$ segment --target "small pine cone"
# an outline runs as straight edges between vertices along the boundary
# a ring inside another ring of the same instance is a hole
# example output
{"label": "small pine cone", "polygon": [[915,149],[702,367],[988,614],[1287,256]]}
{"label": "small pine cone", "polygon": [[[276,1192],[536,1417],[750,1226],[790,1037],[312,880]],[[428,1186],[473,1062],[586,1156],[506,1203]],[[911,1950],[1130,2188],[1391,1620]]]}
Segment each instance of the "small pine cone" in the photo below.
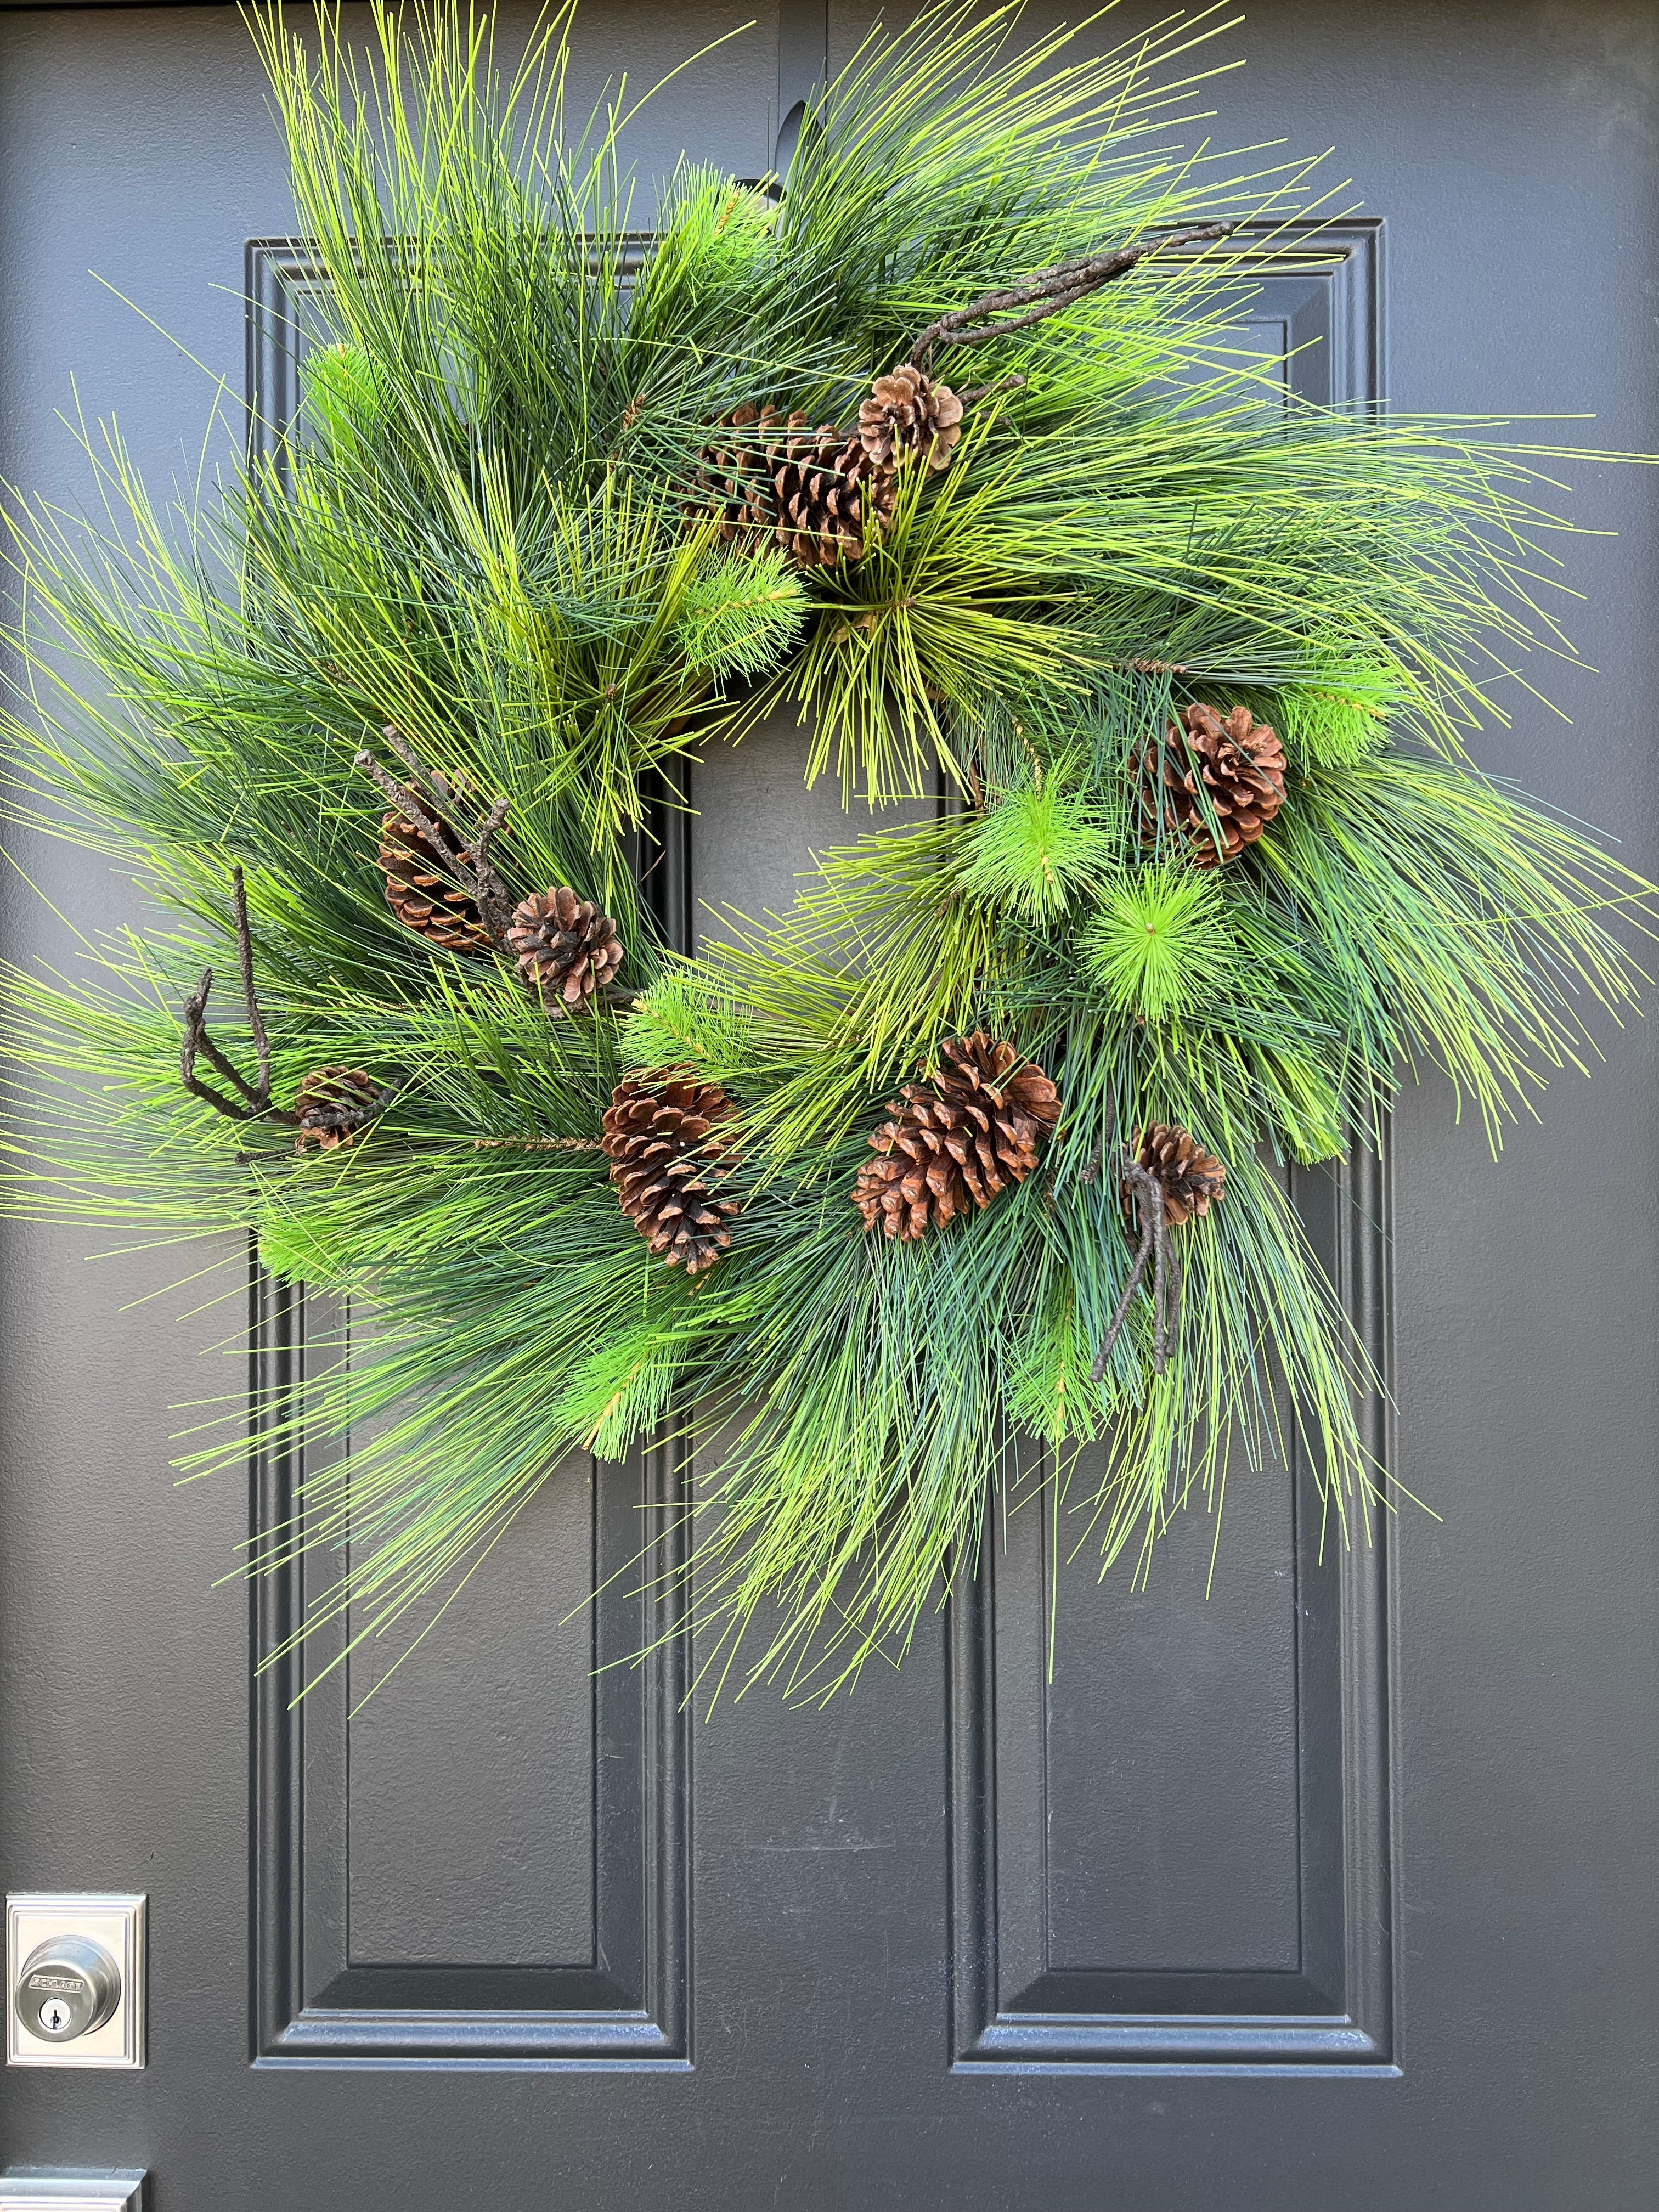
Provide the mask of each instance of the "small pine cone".
{"label": "small pine cone", "polygon": [[770,404],[745,403],[720,418],[716,428],[728,434],[711,440],[700,450],[695,493],[684,504],[687,519],[696,521],[712,513],[717,516],[723,541],[753,545],[775,530],[777,514],[772,482],[772,444],[783,419],[780,410]]}
{"label": "small pine cone", "polygon": [[562,1013],[584,1005],[610,981],[622,965],[623,950],[613,921],[568,887],[553,887],[544,895],[528,897],[517,906],[505,935],[526,982],[537,991],[550,1012]]}
{"label": "small pine cone", "polygon": [[386,897],[400,922],[441,949],[469,952],[489,951],[492,941],[474,896],[463,885],[473,856],[446,821],[423,804],[422,809],[457,852],[464,874],[460,880],[421,830],[403,812],[388,811],[382,818],[379,860],[385,877]]}
{"label": "small pine cone", "polygon": [[913,458],[923,459],[929,469],[940,471],[947,466],[961,434],[963,403],[947,387],[935,382],[915,365],[905,363],[875,380],[870,396],[860,405],[859,437],[872,464],[887,472]]}
{"label": "small pine cone", "polygon": [[304,1077],[296,1091],[293,1110],[299,1125],[294,1145],[297,1154],[312,1148],[331,1151],[349,1144],[374,1118],[383,1101],[380,1089],[365,1070],[331,1066],[313,1070]]}
{"label": "small pine cone", "polygon": [[[1191,866],[1206,868],[1234,857],[1260,837],[1284,802],[1285,764],[1280,740],[1268,726],[1254,726],[1249,708],[1236,706],[1224,720],[1213,708],[1194,702],[1167,726],[1165,747],[1149,746],[1141,763],[1142,842],[1149,847],[1158,841],[1160,823],[1178,831]],[[1200,783],[1207,797],[1214,823],[1207,819],[1199,797]]]}
{"label": "small pine cone", "polygon": [[[1182,1128],[1154,1122],[1136,1132],[1135,1157],[1138,1164],[1150,1173],[1164,1190],[1164,1224],[1171,1229],[1183,1225],[1193,1213],[1203,1217],[1212,1201],[1222,1195],[1227,1170],[1222,1162],[1205,1151],[1192,1134]],[[1133,1225],[1138,1218],[1130,1187],[1125,1182],[1120,1190],[1126,1218]]]}
{"label": "small pine cone", "polygon": [[791,416],[784,434],[774,446],[772,482],[777,519],[775,531],[779,544],[801,566],[831,565],[861,558],[866,549],[866,502],[868,498],[873,516],[883,495],[870,487],[862,447],[829,424],[808,430],[805,416]]}
{"label": "small pine cone", "polygon": [[725,1223],[742,1211],[738,1200],[717,1195],[718,1188],[737,1164],[736,1157],[710,1130],[732,1111],[732,1103],[721,1085],[703,1081],[690,1070],[670,1068],[623,1080],[603,1118],[603,1146],[623,1211],[632,1218],[650,1251],[694,1276],[713,1266],[732,1240]]}
{"label": "small pine cone", "polygon": [[889,1239],[911,1242],[974,1207],[983,1208],[1006,1185],[1021,1182],[1036,1167],[1038,1143],[1060,1119],[1060,1103],[1055,1086],[1041,1068],[1023,1061],[1012,1042],[993,1043],[986,1032],[942,1044],[940,1070],[932,1083],[906,1085],[889,1110],[894,1115],[867,1140],[876,1156],[860,1170],[852,1196],[868,1231],[879,1223]]}

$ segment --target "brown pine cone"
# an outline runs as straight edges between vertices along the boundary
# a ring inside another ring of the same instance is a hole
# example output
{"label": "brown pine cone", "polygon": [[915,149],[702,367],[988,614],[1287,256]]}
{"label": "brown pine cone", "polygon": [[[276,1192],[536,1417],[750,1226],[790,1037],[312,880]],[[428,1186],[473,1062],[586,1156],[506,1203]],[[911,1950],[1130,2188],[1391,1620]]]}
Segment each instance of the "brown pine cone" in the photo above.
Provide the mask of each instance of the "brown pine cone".
{"label": "brown pine cone", "polygon": [[871,542],[890,521],[897,486],[895,471],[875,464],[856,434],[843,446],[837,462],[838,469],[859,494],[862,550],[867,550]]}
{"label": "brown pine cone", "polygon": [[735,1155],[710,1130],[732,1112],[732,1101],[720,1085],[703,1081],[690,1070],[670,1068],[623,1080],[603,1118],[602,1148],[612,1164],[610,1172],[623,1212],[633,1220],[651,1252],[695,1275],[712,1267],[732,1240],[725,1223],[742,1211],[738,1201],[716,1194],[738,1163]]}
{"label": "brown pine cone", "polygon": [[783,419],[780,410],[771,404],[744,403],[720,418],[716,428],[729,434],[713,439],[699,451],[696,493],[685,502],[688,519],[697,520],[711,513],[718,515],[721,539],[753,545],[772,532],[778,519],[772,483],[772,444]]}
{"label": "brown pine cone", "polygon": [[456,851],[462,868],[459,876],[407,814],[389,810],[382,818],[379,857],[387,901],[401,923],[442,949],[469,952],[489,951],[492,942],[476,900],[465,884],[473,857],[446,819],[435,814],[422,799],[421,808]]}
{"label": "brown pine cone", "polygon": [[[1134,1156],[1138,1164],[1152,1175],[1164,1190],[1164,1222],[1168,1228],[1181,1227],[1193,1215],[1204,1216],[1212,1201],[1223,1195],[1226,1170],[1222,1162],[1205,1151],[1192,1134],[1181,1127],[1153,1122],[1136,1132]],[[1130,1188],[1126,1182],[1120,1188],[1125,1218],[1133,1226],[1138,1218]]]}
{"label": "brown pine cone", "polygon": [[568,887],[553,887],[545,895],[528,896],[515,909],[505,935],[526,982],[537,991],[551,1013],[563,1013],[587,1002],[614,977],[622,964],[623,950],[613,921]]}
{"label": "brown pine cone", "polygon": [[891,491],[878,481],[857,439],[848,441],[833,425],[808,429],[805,416],[794,415],[773,447],[771,479],[776,513],[775,533],[779,544],[802,566],[827,565],[860,559],[866,550],[866,506],[872,523],[891,507]]}
{"label": "brown pine cone", "polygon": [[888,1238],[911,1242],[974,1207],[983,1208],[1006,1184],[1021,1182],[1037,1165],[1037,1144],[1060,1119],[1060,1103],[1054,1085],[1040,1067],[1022,1061],[1015,1047],[979,1033],[942,1043],[940,1070],[931,1083],[906,1085],[889,1110],[894,1115],[867,1140],[876,1156],[860,1170],[852,1196],[868,1231],[879,1222]]}
{"label": "brown pine cone", "polygon": [[876,380],[869,397],[860,405],[859,437],[872,465],[885,472],[914,458],[922,459],[932,471],[945,469],[961,434],[963,403],[947,387],[935,382],[914,364],[905,363]]}
{"label": "brown pine cone", "polygon": [[[1285,759],[1279,738],[1268,726],[1254,726],[1249,708],[1236,706],[1224,720],[1213,708],[1196,702],[1182,709],[1181,720],[1168,723],[1164,747],[1149,746],[1141,763],[1142,842],[1148,847],[1158,842],[1160,823],[1178,832],[1190,865],[1206,868],[1233,858],[1260,836],[1285,800]],[[1200,784],[1208,799],[1214,823],[1206,819],[1199,796]]]}
{"label": "brown pine cone", "polygon": [[367,1071],[331,1065],[312,1071],[304,1077],[296,1091],[293,1110],[299,1125],[294,1145],[297,1154],[312,1148],[330,1151],[349,1144],[374,1119],[383,1103],[381,1091]]}

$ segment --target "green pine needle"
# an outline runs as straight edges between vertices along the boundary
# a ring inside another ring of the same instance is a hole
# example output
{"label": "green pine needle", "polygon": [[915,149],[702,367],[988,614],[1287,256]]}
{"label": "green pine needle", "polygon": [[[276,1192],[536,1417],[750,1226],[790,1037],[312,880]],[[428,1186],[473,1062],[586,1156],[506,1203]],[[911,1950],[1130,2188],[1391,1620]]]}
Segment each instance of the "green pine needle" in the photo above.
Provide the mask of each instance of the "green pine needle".
{"label": "green pine needle", "polygon": [[343,341],[318,348],[307,361],[305,372],[307,410],[319,425],[328,444],[341,456],[371,436],[384,422],[386,410],[374,359],[362,346]]}
{"label": "green pine needle", "polygon": [[714,678],[762,676],[787,656],[799,634],[808,602],[803,582],[780,552],[728,556],[696,572],[685,590],[673,633],[675,644],[693,673]]}

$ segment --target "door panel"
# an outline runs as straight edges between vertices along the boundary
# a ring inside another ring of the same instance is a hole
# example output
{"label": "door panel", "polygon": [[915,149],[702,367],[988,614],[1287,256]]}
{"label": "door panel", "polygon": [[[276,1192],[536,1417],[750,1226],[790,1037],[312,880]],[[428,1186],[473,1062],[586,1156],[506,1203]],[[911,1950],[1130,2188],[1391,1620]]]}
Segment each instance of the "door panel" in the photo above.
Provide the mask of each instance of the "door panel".
{"label": "door panel", "polygon": [[[1219,1525],[1196,1509],[1177,1518],[1139,1587],[1133,1545],[1103,1581],[1091,1569],[1086,1507],[1005,1506],[977,1582],[958,1594],[953,1645],[952,1796],[957,1846],[956,2057],[960,2064],[1156,2063],[1389,2067],[1395,2057],[1386,1614],[1389,1534],[1357,1518],[1351,1548],[1326,1518],[1310,1467],[1231,1468]],[[1239,338],[1305,399],[1367,406],[1379,398],[1382,315],[1381,225],[1366,220],[1328,227],[1316,258],[1293,228],[1265,251]],[[1389,1162],[1360,1158],[1338,1168],[1292,1173],[1293,1194],[1377,1373],[1391,1384]],[[1394,1466],[1387,1405],[1367,1407],[1368,1447],[1379,1467]],[[1101,1479],[1103,1448],[1084,1454],[1068,1495],[1085,1500]]]}
{"label": "door panel", "polygon": [[[544,2063],[683,2064],[687,2040],[686,1656],[678,1629],[682,1601],[662,1589],[684,1540],[673,1519],[684,1484],[672,1455],[655,1451],[618,1468],[579,1455],[558,1469],[477,1571],[433,1594],[447,1609],[433,1635],[402,1620],[381,1633],[356,1612],[290,1650],[335,1576],[328,1555],[307,1557],[252,1590],[256,1674],[256,2063],[507,2059]],[[298,1407],[309,1377],[350,1353],[349,1320],[325,1304],[272,1284],[255,1267],[250,1284],[255,1447],[251,1528],[278,1528],[294,1516],[311,1462],[304,1454],[258,1448]],[[302,245],[258,239],[246,246],[248,436],[254,455],[279,466],[307,374],[307,303],[319,281]],[[684,814],[665,825],[673,860],[657,890],[684,872]]]}
{"label": "door panel", "polygon": [[[1269,2212],[1623,2212],[1649,2202],[1659,2149],[1648,2086],[1659,2056],[1655,1837],[1659,1267],[1650,1025],[1635,1025],[1588,1087],[1564,1076],[1496,1165],[1436,1082],[1406,1094],[1388,1166],[1297,1177],[1296,1196],[1396,1401],[1370,1410],[1375,1449],[1443,1519],[1407,1510],[1349,1551],[1320,1529],[1306,1468],[1233,1468],[1218,1552],[1201,1508],[1180,1519],[1138,1589],[1127,1559],[1097,1583],[1079,1520],[1031,1505],[1008,1514],[897,1673],[876,1668],[826,1711],[786,1710],[772,1692],[683,1710],[695,1650],[626,1576],[584,1607],[685,1479],[664,1454],[623,1468],[572,1463],[379,1698],[350,1711],[399,1646],[369,1645],[292,1712],[293,1662],[260,1672],[328,1566],[215,1589],[251,1526],[278,1516],[300,1474],[260,1432],[338,1322],[249,1274],[240,1247],[183,1296],[167,1252],[83,1265],[84,1239],[8,1225],[0,1239],[0,1869],[7,1889],[144,1889],[151,1900],[149,2064],[143,2073],[0,2076],[0,2164],[148,2166],[153,2212],[747,2208]],[[1223,45],[1250,64],[1214,88],[1216,144],[1337,143],[1357,181],[1330,266],[1267,270],[1249,341],[1306,392],[1424,408],[1596,407],[1601,443],[1659,447],[1651,373],[1656,33],[1640,5],[1264,3]],[[295,396],[281,302],[303,266],[276,248],[292,224],[252,55],[231,9],[0,9],[0,474],[75,503],[87,480],[54,410],[112,410],[149,480],[193,482],[216,377],[234,445],[245,394],[280,418]],[[1583,518],[1622,533],[1572,548],[1577,641],[1600,675],[1543,672],[1570,725],[1516,692],[1513,729],[1480,737],[1483,761],[1621,837],[1620,858],[1654,873],[1659,793],[1647,731],[1659,508],[1648,476],[1596,477]],[[801,786],[807,735],[780,722],[701,765],[662,900],[688,938],[785,904],[811,852],[857,833],[832,783]],[[637,149],[647,176],[687,149],[752,176],[825,46],[843,60],[875,12],[864,0],[788,0],[668,88]],[[747,11],[583,0],[574,106],[622,68],[639,88]],[[170,1487],[173,1407],[241,1390],[252,1314],[250,1484]],[[133,912],[101,863],[39,837],[19,844],[32,877],[83,927]],[[62,955],[59,927],[9,878],[0,902],[8,956]],[[198,373],[114,295],[135,300],[210,371]],[[652,1640],[648,1667],[591,1672]]]}

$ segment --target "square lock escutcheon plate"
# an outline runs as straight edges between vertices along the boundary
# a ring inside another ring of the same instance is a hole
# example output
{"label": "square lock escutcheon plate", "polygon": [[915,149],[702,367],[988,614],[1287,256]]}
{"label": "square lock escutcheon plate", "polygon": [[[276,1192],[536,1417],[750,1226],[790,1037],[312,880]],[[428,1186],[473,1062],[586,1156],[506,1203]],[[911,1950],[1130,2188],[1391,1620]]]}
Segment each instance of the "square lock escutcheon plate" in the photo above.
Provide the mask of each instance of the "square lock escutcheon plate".
{"label": "square lock escutcheon plate", "polygon": [[[145,1898],[142,1895],[87,1893],[28,1893],[9,1895],[6,1901],[6,1976],[7,2062],[11,2066],[142,2069],[145,2062]],[[68,1937],[95,1947],[112,1962],[118,1975],[119,1992],[106,2020],[61,2043],[32,2032],[22,2017],[19,1987],[27,1962],[43,1946],[58,1946]]]}

